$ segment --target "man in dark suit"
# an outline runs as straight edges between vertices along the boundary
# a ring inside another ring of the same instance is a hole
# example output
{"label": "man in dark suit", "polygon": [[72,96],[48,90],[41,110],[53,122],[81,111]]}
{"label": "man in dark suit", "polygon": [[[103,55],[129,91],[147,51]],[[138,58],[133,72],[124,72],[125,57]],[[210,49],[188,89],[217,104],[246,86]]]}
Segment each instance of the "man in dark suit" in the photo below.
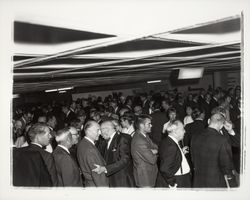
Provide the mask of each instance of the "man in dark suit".
{"label": "man in dark suit", "polygon": [[168,119],[165,112],[161,112],[160,109],[160,104],[159,102],[155,102],[153,105],[153,113],[151,114],[152,120],[152,125],[150,137],[154,143],[155,143],[158,147],[160,143],[162,138],[162,134],[163,126],[168,120]]}
{"label": "man in dark suit", "polygon": [[178,142],[182,140],[185,132],[184,127],[182,122],[178,120],[172,122],[168,125],[167,130],[169,134],[168,137],[164,138],[161,143],[160,146],[159,150],[160,160],[160,168],[159,168],[161,176],[163,177],[163,182],[161,186],[166,187],[173,187],[184,188],[191,187],[190,168],[188,163],[185,157],[184,153],[188,152],[185,148],[183,151],[180,147]]}
{"label": "man in dark suit", "polygon": [[131,152],[133,160],[133,171],[136,184],[137,187],[154,187],[155,185],[158,171],[157,162],[157,157],[158,149],[157,145],[152,142],[148,135],[151,131],[151,117],[148,115],[143,114],[143,115],[138,116],[135,123],[136,128],[136,132],[133,137],[132,139],[131,146]]}
{"label": "man in dark suit", "polygon": [[77,156],[80,167],[85,179],[85,186],[88,187],[107,187],[109,186],[108,179],[105,174],[98,174],[92,170],[96,169],[96,165],[104,166],[106,165],[105,161],[100,153],[96,147],[94,142],[98,140],[100,133],[100,126],[97,122],[93,121],[88,121],[85,125],[84,129],[85,131],[85,136],[80,142],[77,149]]}
{"label": "man in dark suit", "polygon": [[51,137],[49,128],[46,124],[40,123],[35,123],[29,130],[28,135],[31,141],[30,145],[26,147],[23,147],[23,150],[26,151],[34,151],[39,152],[42,157],[45,164],[50,175],[50,176],[53,186],[57,186],[58,184],[58,182],[56,170],[54,160],[52,154],[44,150],[43,148],[47,146],[50,142]]}
{"label": "man in dark suit", "polygon": [[186,146],[190,147],[192,138],[197,136],[197,135],[201,134],[204,129],[205,129],[204,120],[203,122],[205,115],[205,111],[201,108],[197,107],[196,109],[195,107],[192,113],[192,117],[194,121],[193,122],[186,125],[185,128],[185,133],[183,141],[184,142],[184,146]]}
{"label": "man in dark suit", "polygon": [[39,152],[35,151],[25,151],[24,148],[13,148],[13,185],[16,186],[38,187],[51,187],[52,185],[51,179],[49,173]]}
{"label": "man in dark suit", "polygon": [[214,110],[213,109],[219,106],[220,92],[219,90],[215,90],[213,94],[213,97],[211,98],[210,105],[210,110]]}
{"label": "man in dark suit", "polygon": [[65,126],[69,126],[71,121],[74,119],[76,119],[76,114],[67,106],[62,106],[62,111],[65,115],[64,121],[65,125]]}
{"label": "man in dark suit", "polygon": [[115,130],[115,127],[112,121],[106,121],[101,124],[101,132],[102,136],[106,141],[103,146],[103,155],[106,162],[106,166],[98,166],[94,171],[98,173],[98,174],[102,173],[106,173],[106,175],[109,179],[109,183],[110,187],[134,187],[133,168],[131,154],[130,155],[131,138],[129,135],[120,133]]}
{"label": "man in dark suit", "polygon": [[208,119],[210,118],[211,114],[211,108],[210,104],[211,100],[211,96],[208,92],[205,96],[205,97],[204,101],[201,102],[200,107],[205,110],[205,114],[204,121],[205,126],[207,127],[208,123]]}
{"label": "man in dark suit", "polygon": [[140,96],[142,103],[142,113],[145,114],[149,114],[150,103],[148,99],[146,98],[148,98],[147,93],[144,93],[140,95]]}
{"label": "man in dark suit", "polygon": [[57,172],[58,182],[58,186],[62,186],[63,187],[67,186],[74,187],[79,187],[83,186],[81,180],[80,171],[77,164],[70,154],[69,149],[73,144],[73,141],[71,133],[69,129],[70,128],[66,128],[59,130],[56,134],[56,138],[55,138],[58,144],[56,148],[53,152],[53,155],[55,162]]}
{"label": "man in dark suit", "polygon": [[222,136],[220,132],[225,122],[225,116],[221,113],[214,113],[210,119],[208,128],[201,134],[192,140],[191,147],[191,155],[194,167],[194,180],[193,187],[201,187],[205,188],[207,187],[211,188],[216,187],[226,187],[226,181],[232,179],[232,172],[233,168],[231,147],[228,142],[226,137]]}

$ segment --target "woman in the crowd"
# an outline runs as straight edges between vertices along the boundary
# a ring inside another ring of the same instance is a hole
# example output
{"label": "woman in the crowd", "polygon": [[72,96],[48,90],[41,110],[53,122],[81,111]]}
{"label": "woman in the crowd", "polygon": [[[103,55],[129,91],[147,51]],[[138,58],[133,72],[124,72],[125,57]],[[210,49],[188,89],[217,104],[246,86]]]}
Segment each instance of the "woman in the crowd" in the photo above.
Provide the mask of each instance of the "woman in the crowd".
{"label": "woman in the crowd", "polygon": [[186,116],[185,116],[183,121],[184,123],[184,127],[188,124],[193,122],[193,119],[191,115],[192,115],[192,112],[193,110],[191,106],[186,106]]}

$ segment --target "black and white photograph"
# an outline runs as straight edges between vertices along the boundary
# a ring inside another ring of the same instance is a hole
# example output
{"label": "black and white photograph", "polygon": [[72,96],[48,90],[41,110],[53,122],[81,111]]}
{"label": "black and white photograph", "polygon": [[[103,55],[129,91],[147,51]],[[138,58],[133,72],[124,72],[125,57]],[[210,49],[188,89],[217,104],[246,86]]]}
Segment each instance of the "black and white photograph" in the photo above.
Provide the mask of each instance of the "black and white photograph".
{"label": "black and white photograph", "polygon": [[250,2],[243,0],[236,1],[182,0],[123,0],[77,0],[73,1],[59,0],[0,0],[0,30],[1,120],[3,125],[1,143],[0,188],[0,199],[127,199],[133,198],[184,199],[249,199],[249,161],[248,112],[249,40]]}

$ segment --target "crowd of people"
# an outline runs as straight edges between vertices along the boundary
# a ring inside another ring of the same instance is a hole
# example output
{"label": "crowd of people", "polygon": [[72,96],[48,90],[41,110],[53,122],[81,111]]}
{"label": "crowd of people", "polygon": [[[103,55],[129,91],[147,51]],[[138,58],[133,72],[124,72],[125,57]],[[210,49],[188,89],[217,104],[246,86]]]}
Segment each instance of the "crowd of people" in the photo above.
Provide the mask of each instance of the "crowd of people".
{"label": "crowd of people", "polygon": [[201,89],[196,93],[183,93],[173,90],[159,93],[155,92],[137,94],[125,97],[122,93],[114,93],[104,98],[92,96],[88,98],[84,98],[69,102],[57,102],[23,105],[13,109],[12,131],[13,135],[13,186],[62,187],[99,187],[146,187],[187,188],[207,188],[238,187],[241,162],[241,87],[237,86],[224,91],[221,87],[214,89]]}

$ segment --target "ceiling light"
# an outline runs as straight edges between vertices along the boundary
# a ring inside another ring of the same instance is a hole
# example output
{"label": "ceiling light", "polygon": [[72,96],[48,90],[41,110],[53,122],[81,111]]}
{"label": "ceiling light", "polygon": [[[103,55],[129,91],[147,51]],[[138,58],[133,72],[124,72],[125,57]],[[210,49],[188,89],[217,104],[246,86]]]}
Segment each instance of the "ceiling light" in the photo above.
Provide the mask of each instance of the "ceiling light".
{"label": "ceiling light", "polygon": [[203,75],[204,68],[181,68],[179,71],[178,79],[194,79],[201,78]]}
{"label": "ceiling light", "polygon": [[13,98],[19,98],[21,96],[18,94],[13,94]]}
{"label": "ceiling light", "polygon": [[58,90],[56,89],[52,89],[48,90],[45,90],[45,92],[54,92]]}
{"label": "ceiling light", "polygon": [[61,91],[70,90],[74,88],[75,87],[66,87],[68,88],[63,88],[55,89],[45,90],[45,92],[52,92]]}
{"label": "ceiling light", "polygon": [[58,91],[66,90],[70,90],[74,88],[72,87],[68,87],[66,88],[59,88]]}
{"label": "ceiling light", "polygon": [[66,93],[66,91],[59,91],[59,93]]}
{"label": "ceiling light", "polygon": [[160,80],[154,80],[152,81],[147,81],[148,84],[154,83],[158,83],[162,81]]}

